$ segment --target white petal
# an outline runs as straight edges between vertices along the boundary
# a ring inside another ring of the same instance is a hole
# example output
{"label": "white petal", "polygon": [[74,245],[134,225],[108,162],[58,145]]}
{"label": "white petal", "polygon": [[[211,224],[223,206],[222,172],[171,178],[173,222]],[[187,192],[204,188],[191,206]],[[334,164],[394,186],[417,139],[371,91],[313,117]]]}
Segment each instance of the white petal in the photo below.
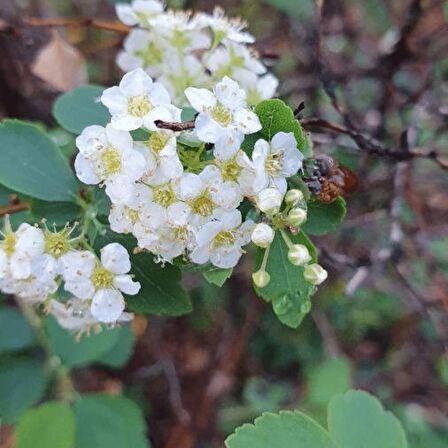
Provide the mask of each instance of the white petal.
{"label": "white petal", "polygon": [[113,115],[111,119],[111,125],[115,128],[119,130],[128,131],[134,130],[142,127],[143,123],[143,119],[140,117],[135,117],[130,115],[126,113],[123,113],[119,115]]}
{"label": "white petal", "polygon": [[83,278],[89,278],[95,267],[95,255],[89,251],[70,251],[59,258],[62,265],[62,274],[65,281],[79,281]]}
{"label": "white petal", "polygon": [[245,108],[238,108],[234,113],[234,121],[238,126],[239,129],[245,134],[251,134],[259,131],[262,127],[258,117],[255,113]]}
{"label": "white petal", "polygon": [[191,199],[199,195],[202,191],[204,187],[203,183],[201,179],[198,175],[191,173],[185,173],[182,177],[179,183],[179,195],[181,199],[186,200]]}
{"label": "white petal", "polygon": [[131,268],[131,266],[128,252],[121,244],[117,243],[110,243],[101,249],[101,262],[104,267],[111,272],[115,274],[124,274],[128,273]]}
{"label": "white petal", "polygon": [[101,101],[109,110],[111,114],[124,113],[127,109],[127,98],[123,93],[118,86],[114,86],[104,90],[101,97]]}
{"label": "white petal", "polygon": [[273,183],[275,186],[280,192],[283,196],[286,192],[287,188],[287,182],[285,178],[281,177],[280,178],[276,178],[272,179]]}
{"label": "white petal", "polygon": [[225,76],[222,81],[217,84],[215,88],[215,93],[216,97],[221,104],[225,107],[231,110],[235,110],[239,108],[244,108],[246,105],[246,92],[239,87],[238,83],[226,76]]}
{"label": "white petal", "polygon": [[200,113],[197,117],[195,123],[196,135],[201,141],[211,143],[215,143],[222,135],[226,133],[226,130],[210,117],[208,114]]}
{"label": "white petal", "polygon": [[116,175],[108,179],[107,179],[105,191],[113,203],[124,203],[131,197],[135,185],[133,181],[130,180],[128,176],[124,175]]}
{"label": "white petal", "polygon": [[142,176],[145,171],[146,165],[146,161],[143,155],[139,152],[135,150],[131,150],[124,153],[123,154],[121,162],[122,166],[122,173],[126,175],[131,181],[136,181]]}
{"label": "white petal", "polygon": [[200,89],[192,87],[188,87],[185,91],[185,95],[193,108],[199,112],[204,112],[208,109],[212,108],[216,105],[217,101],[215,95],[210,91],[206,89]]}
{"label": "white petal", "polygon": [[132,277],[129,275],[119,275],[114,278],[114,286],[125,294],[130,295],[136,295],[139,291],[141,287],[140,283],[135,281],[133,281]]}
{"label": "white petal", "polygon": [[132,26],[137,24],[138,23],[138,19],[133,9],[130,5],[122,3],[120,3],[116,5],[116,13],[120,21],[124,23],[125,25]]}
{"label": "white petal", "polygon": [[157,82],[155,83],[154,83],[149,94],[149,98],[153,106],[157,106],[170,104],[171,100],[170,95],[167,90],[161,83]]}
{"label": "white petal", "polygon": [[201,264],[207,263],[209,261],[210,255],[209,249],[206,245],[202,247],[198,247],[193,250],[190,255],[190,258],[194,263]]}
{"label": "white petal", "polygon": [[278,133],[274,135],[271,141],[271,146],[273,150],[283,150],[289,148],[293,148],[297,149],[297,143],[294,135],[292,132],[288,133],[282,132],[278,132]]}
{"label": "white petal", "polygon": [[100,183],[101,179],[97,175],[95,171],[95,167],[94,163],[90,160],[86,158],[80,153],[78,153],[75,159],[74,165],[77,176],[81,182],[90,185],[94,185]]}
{"label": "white petal", "polygon": [[85,300],[89,300],[94,296],[95,290],[93,283],[89,280],[85,280],[81,281],[66,281],[64,284],[64,289],[74,295],[80,299]]}
{"label": "white petal", "polygon": [[112,125],[108,124],[105,130],[107,138],[111,145],[112,146],[122,151],[131,150],[133,146],[133,141],[132,137],[129,132],[117,130]]}
{"label": "white petal", "polygon": [[124,310],[125,306],[124,298],[119,291],[111,289],[101,289],[94,295],[91,306],[91,313],[98,321],[106,323],[112,323],[118,320]]}
{"label": "white petal", "polygon": [[212,252],[210,257],[210,261],[216,266],[225,269],[231,268],[235,266],[238,262],[242,254],[240,247],[235,245],[230,248],[224,247]]}
{"label": "white petal", "polygon": [[134,70],[125,74],[120,82],[119,87],[126,95],[130,97],[149,94],[148,93],[153,86],[153,82],[150,76],[141,68],[138,68]]}
{"label": "white petal", "polygon": [[235,154],[239,151],[241,144],[244,139],[244,134],[236,129],[232,129],[227,133],[220,136],[215,143],[214,152],[215,157],[219,160],[227,160],[233,158]]}
{"label": "white petal", "polygon": [[43,232],[38,228],[25,223],[20,225],[16,233],[15,252],[23,254],[29,256],[33,256],[43,252],[44,248],[45,240]]}
{"label": "white petal", "polygon": [[210,221],[203,225],[197,233],[196,238],[197,244],[200,246],[208,246],[217,234],[222,230],[223,230],[223,226],[221,222],[217,221]]}
{"label": "white petal", "polygon": [[241,214],[239,210],[234,210],[224,213],[223,212],[219,218],[223,225],[225,230],[231,230],[239,226],[240,226],[241,222],[242,222],[242,218]]}
{"label": "white petal", "polygon": [[176,202],[168,207],[167,212],[167,217],[170,224],[174,226],[182,226],[187,224],[187,221],[191,211],[190,207],[186,204],[182,202]]}
{"label": "white petal", "polygon": [[32,272],[31,265],[31,260],[29,257],[19,254],[15,253],[10,256],[9,260],[10,266],[10,270],[13,278],[18,279],[24,279],[29,278]]}

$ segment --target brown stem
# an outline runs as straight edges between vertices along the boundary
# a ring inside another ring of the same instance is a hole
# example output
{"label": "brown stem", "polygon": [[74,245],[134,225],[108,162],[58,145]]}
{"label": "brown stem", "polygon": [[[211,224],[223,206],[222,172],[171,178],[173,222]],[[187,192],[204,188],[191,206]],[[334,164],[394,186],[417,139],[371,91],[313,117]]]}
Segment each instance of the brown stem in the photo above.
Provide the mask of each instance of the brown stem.
{"label": "brown stem", "polygon": [[195,125],[195,121],[193,120],[188,121],[184,122],[169,122],[161,120],[156,120],[155,123],[156,126],[161,129],[168,129],[174,131],[182,131],[194,129]]}
{"label": "brown stem", "polygon": [[21,203],[17,204],[13,204],[5,206],[0,207],[0,217],[10,214],[12,214],[27,210],[30,206],[26,203]]}

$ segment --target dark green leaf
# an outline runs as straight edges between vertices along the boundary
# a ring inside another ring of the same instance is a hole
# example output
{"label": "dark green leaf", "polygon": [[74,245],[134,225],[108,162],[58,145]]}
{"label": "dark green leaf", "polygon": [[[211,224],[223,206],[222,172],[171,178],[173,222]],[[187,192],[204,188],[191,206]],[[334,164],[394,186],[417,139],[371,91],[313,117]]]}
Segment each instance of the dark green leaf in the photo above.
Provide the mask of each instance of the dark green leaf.
{"label": "dark green leaf", "polygon": [[1,360],[0,366],[0,418],[3,423],[14,423],[23,412],[36,403],[43,397],[47,386],[48,380],[42,364],[38,361],[32,358],[16,359],[8,359]]}
{"label": "dark green leaf", "polygon": [[135,279],[141,283],[141,291],[135,296],[129,296],[127,299],[128,308],[137,313],[176,316],[188,313],[192,311],[192,304],[189,296],[180,283],[181,279],[181,271],[176,267],[170,264],[166,264],[163,268],[160,264],[155,263],[152,256],[145,253],[141,253],[131,257],[132,267],[132,271],[135,275]]}
{"label": "dark green leaf", "polygon": [[23,415],[18,423],[16,431],[17,443],[17,448],[73,448],[75,445],[75,421],[73,412],[69,405],[59,402],[48,402],[34,409],[30,410]]}
{"label": "dark green leaf", "polygon": [[266,413],[256,419],[254,424],[245,424],[235,430],[236,431],[226,439],[225,444],[227,448],[337,448],[337,446],[331,439],[327,431],[310,418],[303,414],[297,411],[282,411],[278,414]]}
{"label": "dark green leaf", "polygon": [[126,364],[131,356],[133,351],[135,341],[135,337],[131,327],[128,325],[120,328],[120,334],[116,343],[112,348],[96,360],[97,363],[104,365],[109,367],[116,368],[120,367]]}
{"label": "dark green leaf", "polygon": [[4,120],[0,126],[0,183],[11,190],[27,195],[31,197],[48,201],[74,201],[77,190],[77,184],[74,175],[57,146],[36,126],[15,120]]}
{"label": "dark green leaf", "polygon": [[400,423],[396,417],[391,413],[384,410],[378,399],[363,391],[355,391],[351,390],[342,395],[335,396],[330,402],[328,410],[328,425],[329,431],[334,440],[343,448],[407,448],[406,436]]}
{"label": "dark green leaf", "polygon": [[53,109],[53,114],[56,120],[62,127],[71,132],[76,134],[80,134],[84,128],[90,125],[100,125],[104,126],[110,121],[110,115],[108,111],[99,100],[105,87],[94,85],[85,85],[76,88],[69,92],[61,95],[54,104]]}
{"label": "dark green leaf", "polygon": [[336,229],[340,225],[344,218],[346,213],[346,206],[343,198],[339,197],[333,202],[329,204],[325,204],[320,202],[312,202],[308,204],[307,220],[302,228],[307,234],[314,235],[323,235]]}
{"label": "dark green leaf", "polygon": [[22,314],[11,307],[2,307],[0,310],[0,352],[10,350],[19,350],[31,346],[35,342],[34,334],[32,329]]}
{"label": "dark green leaf", "polygon": [[303,132],[299,122],[294,116],[292,109],[279,99],[264,100],[256,106],[256,112],[262,125],[262,128],[261,132],[266,139],[271,140],[274,135],[279,132],[290,132],[294,133],[298,147],[304,155],[309,156],[310,154],[305,152],[309,145]]}
{"label": "dark green leaf", "polygon": [[[304,268],[291,264],[288,259],[288,248],[280,233],[277,230],[274,240],[271,245],[266,270],[271,276],[270,284],[263,288],[255,288],[258,295],[267,301],[272,303],[274,311],[280,321],[286,325],[295,328],[299,326],[303,319],[310,309],[310,298],[316,288],[304,279]],[[297,244],[303,244],[307,246],[314,261],[316,260],[316,252],[314,246],[304,233],[300,232],[297,236],[290,236],[292,241]],[[259,250],[256,259],[256,263],[257,269],[261,266],[264,251]]]}
{"label": "dark green leaf", "polygon": [[145,434],[145,423],[140,409],[130,400],[122,397],[114,397],[101,395],[86,395],[77,400],[74,407],[76,422],[76,448],[148,448],[149,444],[146,439]]}
{"label": "dark green leaf", "polygon": [[53,224],[57,226],[63,226],[67,223],[77,220],[81,215],[81,207],[73,202],[49,202],[37,200],[32,200],[30,203],[31,212],[37,221],[45,218],[48,225],[51,228]]}

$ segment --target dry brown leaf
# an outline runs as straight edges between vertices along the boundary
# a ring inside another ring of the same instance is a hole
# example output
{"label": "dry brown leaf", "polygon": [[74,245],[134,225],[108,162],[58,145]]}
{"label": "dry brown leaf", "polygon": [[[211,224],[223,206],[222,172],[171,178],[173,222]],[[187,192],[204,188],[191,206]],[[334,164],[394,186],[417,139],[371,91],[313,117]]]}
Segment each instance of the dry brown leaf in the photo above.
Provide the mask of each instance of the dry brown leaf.
{"label": "dry brown leaf", "polygon": [[40,50],[31,69],[34,74],[46,82],[55,89],[65,92],[87,82],[87,71],[85,59],[79,51],[64,40],[57,31],[53,31],[51,39],[47,45]]}

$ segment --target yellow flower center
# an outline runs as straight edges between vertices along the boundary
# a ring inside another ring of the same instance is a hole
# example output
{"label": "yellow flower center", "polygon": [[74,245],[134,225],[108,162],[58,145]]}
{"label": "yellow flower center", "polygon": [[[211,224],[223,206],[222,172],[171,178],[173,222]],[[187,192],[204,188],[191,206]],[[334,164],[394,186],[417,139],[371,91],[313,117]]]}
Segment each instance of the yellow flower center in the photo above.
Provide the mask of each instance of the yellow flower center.
{"label": "yellow flower center", "polygon": [[[145,49],[136,51],[135,55],[141,59],[145,68],[162,62],[163,58],[163,53],[161,49],[157,45],[152,42],[151,41]],[[141,20],[144,22],[144,19]]]}
{"label": "yellow flower center", "polygon": [[180,227],[175,227],[173,230],[175,237],[176,241],[177,240],[185,241],[186,240],[188,236],[188,232],[186,228],[182,226],[178,226]]}
{"label": "yellow flower center", "polygon": [[232,121],[232,115],[230,111],[222,105],[218,103],[212,110],[211,113],[213,119],[218,123],[225,127],[227,127]]}
{"label": "yellow flower center", "polygon": [[3,242],[3,249],[8,257],[9,256],[10,256],[14,253],[15,249],[16,241],[16,237],[15,233],[11,232],[5,235]]}
{"label": "yellow flower center", "polygon": [[194,213],[195,213],[204,217],[210,216],[213,212],[215,205],[208,192],[209,191],[204,191],[201,195],[197,197],[192,201],[190,205]]}
{"label": "yellow flower center", "polygon": [[169,185],[164,185],[154,190],[154,194],[153,198],[155,202],[166,208],[172,204],[176,202],[176,197],[174,192],[171,186]]}
{"label": "yellow flower center", "polygon": [[105,171],[107,175],[111,175],[116,174],[121,171],[121,159],[120,155],[117,150],[111,147],[107,147],[101,154],[100,158]]}
{"label": "yellow flower center", "polygon": [[241,169],[235,159],[231,159],[226,161],[225,161],[220,164],[220,167],[223,179],[226,181],[237,181],[239,175],[241,171]]}
{"label": "yellow flower center", "polygon": [[153,132],[150,137],[148,141],[148,145],[151,149],[157,153],[159,153],[166,145],[170,138],[170,135],[165,132],[162,131],[158,132]]}
{"label": "yellow flower center", "polygon": [[280,153],[274,153],[276,154],[271,154],[267,156],[265,163],[265,167],[268,174],[272,176],[276,176],[281,172],[282,168],[282,157]]}
{"label": "yellow flower center", "polygon": [[139,217],[139,215],[138,211],[135,210],[128,207],[126,207],[125,210],[125,216],[134,224],[138,221]]}
{"label": "yellow flower center", "polygon": [[113,287],[113,283],[114,275],[109,271],[102,266],[98,266],[94,271],[91,277],[91,280],[96,289],[102,289],[109,288]]}
{"label": "yellow flower center", "polygon": [[45,232],[45,251],[49,254],[57,258],[63,255],[69,251],[71,247],[66,231],[56,232],[57,233],[49,232]]}
{"label": "yellow flower center", "polygon": [[230,231],[226,230],[218,233],[215,237],[213,241],[213,246],[217,247],[228,246],[234,243],[235,241],[235,237],[233,233]]}
{"label": "yellow flower center", "polygon": [[151,103],[149,99],[146,95],[138,95],[128,99],[128,113],[135,117],[142,117],[149,113],[153,109],[153,105]]}

